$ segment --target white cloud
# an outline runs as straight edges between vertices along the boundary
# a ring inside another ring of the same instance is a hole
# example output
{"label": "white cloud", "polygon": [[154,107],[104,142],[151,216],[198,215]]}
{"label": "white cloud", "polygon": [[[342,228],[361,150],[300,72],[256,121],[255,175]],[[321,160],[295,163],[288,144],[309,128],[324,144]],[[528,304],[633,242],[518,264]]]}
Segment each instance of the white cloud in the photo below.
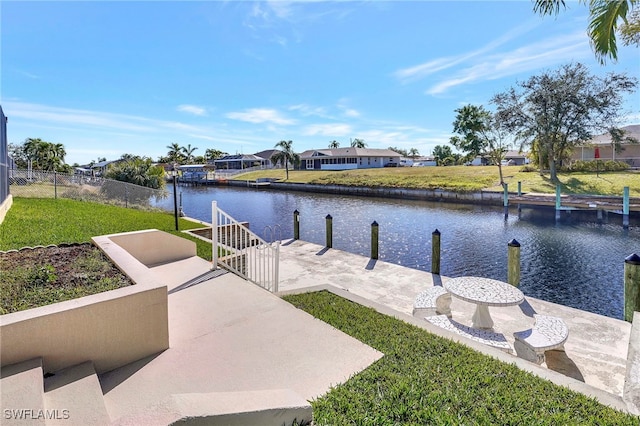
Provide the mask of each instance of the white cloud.
{"label": "white cloud", "polygon": [[278,111],[273,109],[259,108],[247,109],[243,112],[235,112],[227,113],[226,117],[231,119],[253,123],[271,123],[281,125],[290,125],[295,123],[295,120],[282,117]]}
{"label": "white cloud", "polygon": [[317,116],[321,117],[328,118],[327,110],[323,107],[317,107],[305,104],[296,104],[298,105],[293,105],[288,108],[291,111],[295,111],[299,113],[303,116]]}
{"label": "white cloud", "polygon": [[533,28],[539,25],[540,21],[533,19],[511,30],[494,40],[475,50],[457,55],[435,59],[422,64],[398,70],[393,75],[404,83],[421,79],[427,76],[465,62],[477,57],[481,57],[500,46],[505,44],[524,33],[528,32]]}
{"label": "white cloud", "polygon": [[177,111],[184,112],[199,116],[203,116],[207,115],[207,112],[205,108],[198,106],[194,105],[182,104],[177,107]]}
{"label": "white cloud", "polygon": [[440,94],[453,87],[472,82],[491,80],[524,73],[563,63],[569,59],[578,60],[587,57],[591,54],[587,39],[581,31],[566,36],[548,39],[512,50],[511,51],[482,56],[482,60],[472,63],[433,85],[425,92],[431,95]]}
{"label": "white cloud", "polygon": [[336,124],[314,124],[307,126],[302,129],[302,134],[311,136],[315,135],[320,135],[334,137],[346,136],[352,133],[352,129],[350,125],[346,124]]}

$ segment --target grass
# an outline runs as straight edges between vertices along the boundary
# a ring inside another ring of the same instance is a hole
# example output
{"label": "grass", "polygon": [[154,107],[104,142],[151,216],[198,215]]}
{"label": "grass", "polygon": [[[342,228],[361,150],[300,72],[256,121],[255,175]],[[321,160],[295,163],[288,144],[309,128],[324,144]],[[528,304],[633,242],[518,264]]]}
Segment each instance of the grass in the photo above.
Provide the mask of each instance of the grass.
{"label": "grass", "polygon": [[[150,212],[90,202],[77,201],[68,199],[45,199],[16,197],[0,228],[0,251],[42,245],[89,242],[95,236],[148,229],[157,229],[187,238],[196,242],[198,255],[208,260],[212,258],[211,245],[201,240],[175,230],[175,220],[172,214],[164,212]],[[201,227],[203,225],[179,218],[179,228],[183,230]]]}
{"label": "grass", "polygon": [[[289,171],[289,179],[286,181],[285,170],[264,170],[238,175],[235,179],[252,181],[261,178],[273,178],[292,183],[331,184],[353,186],[376,186],[400,188],[433,189],[437,188],[458,192],[465,192],[485,190],[500,191],[498,168],[494,166],[452,166],[450,167],[413,167],[366,169],[343,171]],[[562,185],[562,192],[566,194],[589,194],[622,196],[623,186],[629,186],[631,196],[640,197],[640,173],[627,171],[625,172],[601,172],[598,177],[595,173],[559,173],[558,177]],[[517,190],[517,182],[521,181],[523,192],[555,193],[555,185],[550,182],[548,176],[541,176],[536,172],[522,172],[522,166],[505,166],[502,172],[511,192]]]}
{"label": "grass", "polygon": [[312,402],[315,424],[368,425],[439,425],[463,424],[538,425],[640,425],[638,417],[625,414],[601,404],[594,399],[555,384],[446,339],[433,335],[417,327],[346,300],[327,292],[319,292],[283,297],[290,303],[385,354],[384,358]]}

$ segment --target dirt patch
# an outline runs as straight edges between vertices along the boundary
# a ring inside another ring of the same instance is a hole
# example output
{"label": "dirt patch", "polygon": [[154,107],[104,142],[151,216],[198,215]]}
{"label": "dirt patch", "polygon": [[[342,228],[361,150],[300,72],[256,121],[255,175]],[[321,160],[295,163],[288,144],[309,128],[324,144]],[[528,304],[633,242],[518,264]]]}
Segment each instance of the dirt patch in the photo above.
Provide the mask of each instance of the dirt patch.
{"label": "dirt patch", "polygon": [[4,314],[32,308],[127,286],[135,284],[112,264],[97,247],[87,244],[53,246],[5,252],[0,252],[0,291],[1,297],[0,314]]}

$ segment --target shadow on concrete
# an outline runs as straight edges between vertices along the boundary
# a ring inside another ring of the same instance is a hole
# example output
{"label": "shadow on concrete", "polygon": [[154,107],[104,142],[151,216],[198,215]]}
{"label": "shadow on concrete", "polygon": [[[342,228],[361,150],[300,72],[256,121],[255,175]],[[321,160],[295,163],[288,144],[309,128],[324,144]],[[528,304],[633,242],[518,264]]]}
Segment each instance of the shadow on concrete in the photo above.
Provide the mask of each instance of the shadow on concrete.
{"label": "shadow on concrete", "polygon": [[281,246],[286,246],[290,245],[296,241],[294,239],[290,239],[290,240],[281,243]]}
{"label": "shadow on concrete", "polygon": [[584,377],[577,366],[567,355],[565,351],[555,350],[545,351],[545,359],[548,369],[553,370],[567,376],[583,382],[585,381]]}
{"label": "shadow on concrete", "polygon": [[115,388],[144,367],[160,355],[163,353],[161,351],[160,353],[154,354],[147,357],[111,371],[103,374],[98,377],[103,391],[105,395],[110,391]]}
{"label": "shadow on concrete", "polygon": [[441,277],[440,275],[432,274],[432,279],[434,286],[443,286]]}
{"label": "shadow on concrete", "polygon": [[528,301],[525,299],[519,306],[524,315],[528,316],[533,318],[533,315],[537,313],[534,308],[530,305]]}
{"label": "shadow on concrete", "polygon": [[329,247],[324,247],[324,248],[315,254],[318,256],[324,255],[327,252],[329,251]]}
{"label": "shadow on concrete", "polygon": [[365,267],[366,270],[373,270],[377,262],[377,260],[375,259],[370,259],[366,266]]}

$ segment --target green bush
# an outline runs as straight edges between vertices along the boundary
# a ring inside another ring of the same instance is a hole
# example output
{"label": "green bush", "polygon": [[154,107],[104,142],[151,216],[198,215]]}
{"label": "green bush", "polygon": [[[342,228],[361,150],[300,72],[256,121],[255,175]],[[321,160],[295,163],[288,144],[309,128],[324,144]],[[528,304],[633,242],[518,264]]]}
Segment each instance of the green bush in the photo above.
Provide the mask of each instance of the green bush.
{"label": "green bush", "polygon": [[590,161],[577,160],[570,165],[562,168],[563,171],[572,172],[585,172],[608,171],[624,171],[629,169],[629,165],[622,161],[615,161],[611,160],[603,161],[598,161],[588,160]]}
{"label": "green bush", "polygon": [[536,172],[537,170],[537,168],[531,165],[524,165],[520,170],[520,172]]}

